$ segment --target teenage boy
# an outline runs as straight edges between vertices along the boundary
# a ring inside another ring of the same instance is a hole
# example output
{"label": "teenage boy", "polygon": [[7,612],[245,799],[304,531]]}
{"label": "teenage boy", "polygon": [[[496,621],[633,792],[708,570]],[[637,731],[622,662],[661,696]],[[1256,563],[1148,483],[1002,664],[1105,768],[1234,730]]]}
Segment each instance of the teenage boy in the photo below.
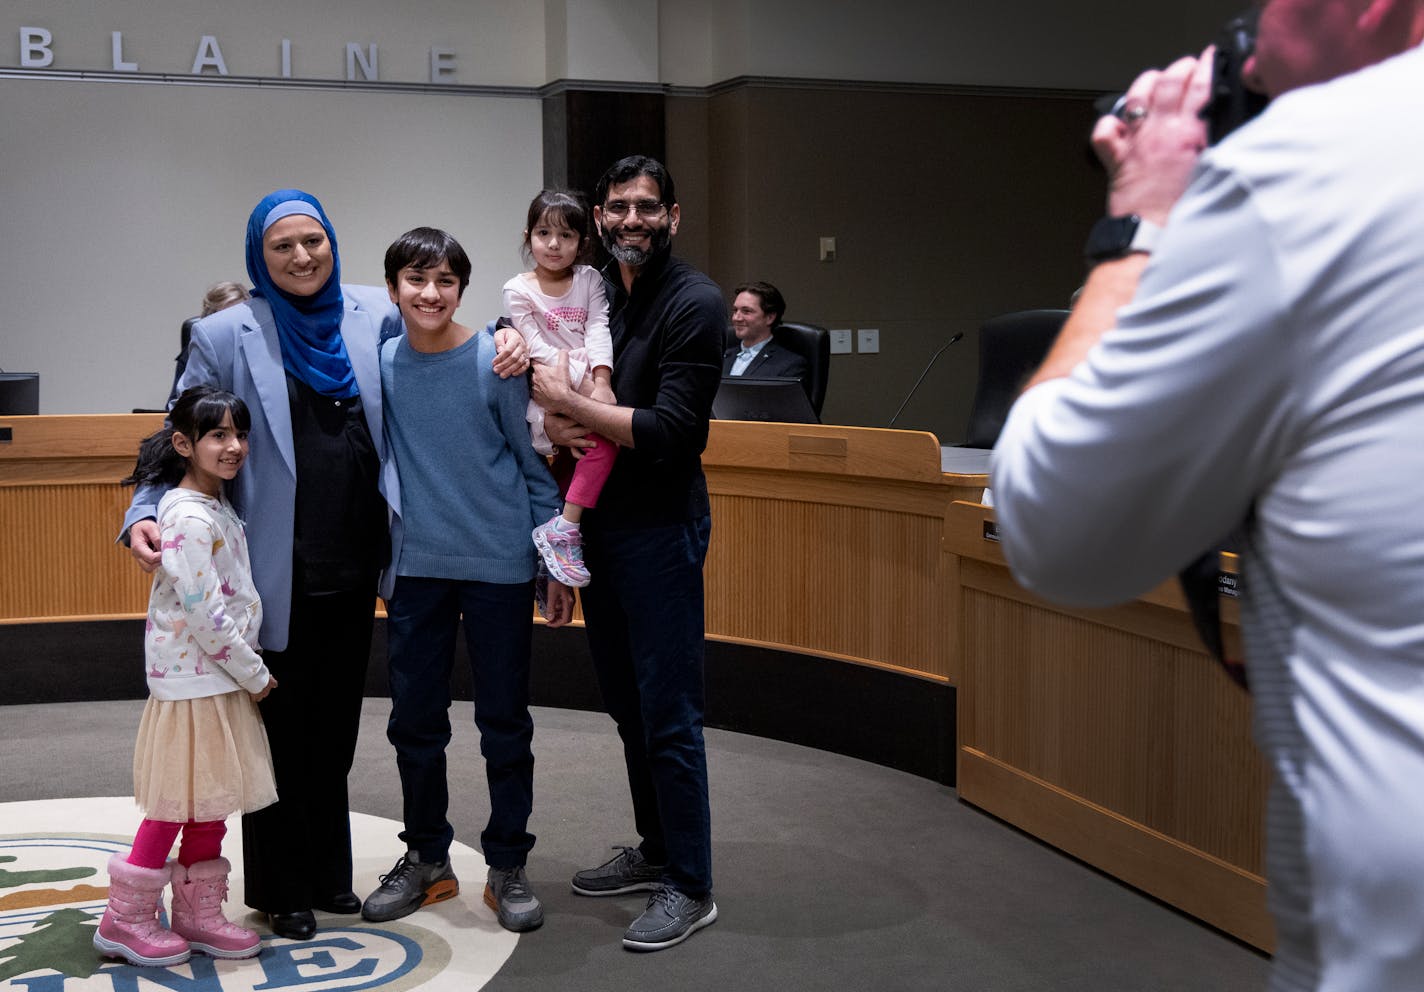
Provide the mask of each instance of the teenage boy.
{"label": "teenage boy", "polygon": [[[457,624],[463,618],[492,810],[480,841],[489,869],[484,899],[507,930],[526,931],[542,925],[543,912],[524,871],[535,838],[526,829],[532,806],[532,720],[528,709],[532,603],[537,554],[527,538],[530,529],[560,511],[559,494],[546,464],[530,445],[525,413],[529,397],[526,378],[501,379],[490,370],[494,339],[452,320],[471,273],[471,262],[457,241],[441,230],[421,227],[402,235],[385,253],[388,292],[401,311],[406,333],[385,343],[380,354],[386,430],[402,489],[399,503],[392,502],[392,558],[380,590],[388,611],[389,681],[392,705],[387,734],[397,753],[404,802],[402,840],[408,849],[361,907],[367,921],[389,921],[459,893],[448,858],[454,831],[447,818],[448,790],[445,751],[451,736],[449,686]],[[551,581],[547,616],[550,626],[562,626],[571,616],[572,593]]]}

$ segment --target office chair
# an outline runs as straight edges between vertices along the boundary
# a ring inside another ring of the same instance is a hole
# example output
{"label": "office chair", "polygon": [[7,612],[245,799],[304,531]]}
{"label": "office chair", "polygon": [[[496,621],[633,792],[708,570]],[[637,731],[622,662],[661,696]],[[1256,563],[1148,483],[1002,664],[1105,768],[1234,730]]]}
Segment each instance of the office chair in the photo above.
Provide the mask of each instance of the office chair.
{"label": "office chair", "polygon": [[827,388],[830,360],[830,343],[828,330],[816,325],[793,322],[783,322],[774,329],[773,336],[778,343],[802,356],[806,362],[808,370],[805,386],[812,407],[819,419]]}
{"label": "office chair", "polygon": [[192,331],[194,326],[203,317],[199,316],[193,316],[184,320],[180,329],[180,354],[185,355],[190,347]]}
{"label": "office chair", "polygon": [[170,393],[164,410],[148,410],[134,409],[133,413],[148,412],[163,412],[175,402],[178,396],[177,385],[182,376],[186,366],[191,346],[191,339],[193,327],[202,317],[197,315],[184,320],[180,329],[180,351],[175,357],[175,372],[170,389]]}
{"label": "office chair", "polygon": [[1044,309],[1015,312],[998,316],[985,322],[980,329],[978,379],[965,439],[959,447],[992,448],[1001,432],[1010,409],[1027,379],[1042,361],[1068,316],[1067,310]]}

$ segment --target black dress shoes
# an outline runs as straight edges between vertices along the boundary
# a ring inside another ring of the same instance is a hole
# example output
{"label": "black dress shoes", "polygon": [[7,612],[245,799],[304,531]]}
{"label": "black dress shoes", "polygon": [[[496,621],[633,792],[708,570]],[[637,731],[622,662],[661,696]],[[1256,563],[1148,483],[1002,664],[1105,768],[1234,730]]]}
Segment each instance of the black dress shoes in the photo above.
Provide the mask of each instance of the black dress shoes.
{"label": "black dress shoes", "polygon": [[288,913],[269,913],[269,921],[273,933],[280,937],[295,940],[310,940],[317,930],[315,917],[309,909]]}
{"label": "black dress shoes", "polygon": [[362,900],[352,891],[346,891],[317,902],[313,908],[329,913],[343,915],[349,915],[359,913],[362,906]]}

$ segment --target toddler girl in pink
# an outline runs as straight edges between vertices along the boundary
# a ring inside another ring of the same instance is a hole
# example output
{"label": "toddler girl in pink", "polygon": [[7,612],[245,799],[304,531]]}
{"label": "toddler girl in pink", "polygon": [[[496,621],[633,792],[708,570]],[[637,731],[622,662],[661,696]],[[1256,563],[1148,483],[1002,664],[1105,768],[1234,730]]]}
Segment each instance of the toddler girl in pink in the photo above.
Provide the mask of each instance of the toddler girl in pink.
{"label": "toddler girl in pink", "polygon": [[[533,263],[533,270],[513,276],[503,287],[504,310],[528,345],[532,362],[554,365],[561,350],[567,350],[570,385],[584,395],[608,404],[617,403],[611,388],[612,346],[608,322],[608,309],[601,273],[580,261],[587,257],[592,244],[591,216],[585,201],[575,193],[545,189],[530,202],[523,242],[524,257]],[[580,527],[583,509],[594,507],[618,452],[616,444],[600,435],[589,435],[597,443],[575,464],[562,512],[531,532],[548,574],[564,585],[580,588],[588,584],[589,574],[583,560]],[[544,410],[531,400],[528,411],[533,446],[545,456],[554,453],[544,428]]]}

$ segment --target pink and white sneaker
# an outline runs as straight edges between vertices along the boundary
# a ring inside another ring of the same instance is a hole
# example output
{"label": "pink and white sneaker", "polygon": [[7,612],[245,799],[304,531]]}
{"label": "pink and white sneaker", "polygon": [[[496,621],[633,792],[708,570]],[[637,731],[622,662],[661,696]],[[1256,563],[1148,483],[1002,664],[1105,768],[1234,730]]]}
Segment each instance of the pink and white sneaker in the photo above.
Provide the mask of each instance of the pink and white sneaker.
{"label": "pink and white sneaker", "polygon": [[562,520],[561,515],[557,515],[532,530],[532,538],[551,577],[564,585],[580,589],[588,585],[591,577],[583,561],[581,533],[577,527],[571,530],[565,530],[556,525]]}

